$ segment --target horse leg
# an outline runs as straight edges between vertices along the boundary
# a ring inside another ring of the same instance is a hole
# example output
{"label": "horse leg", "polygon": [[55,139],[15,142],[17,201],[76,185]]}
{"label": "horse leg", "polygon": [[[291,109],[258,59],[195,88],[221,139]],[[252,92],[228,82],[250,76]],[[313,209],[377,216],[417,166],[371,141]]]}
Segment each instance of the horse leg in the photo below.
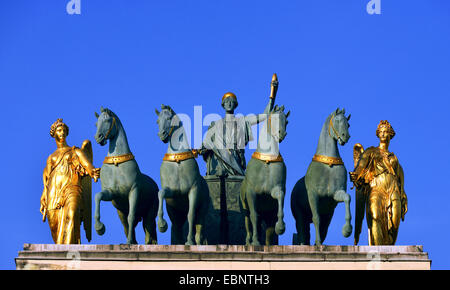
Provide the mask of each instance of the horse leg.
{"label": "horse leg", "polygon": [[301,209],[297,204],[292,204],[292,209],[294,218],[295,218],[297,234],[298,235],[297,240],[297,244],[300,245],[309,245],[310,243],[310,224],[305,216],[305,215]]}
{"label": "horse leg", "polygon": [[127,219],[128,221],[128,229],[127,244],[137,244],[137,242],[135,236],[135,228],[137,224],[138,220],[136,216],[137,211],[137,207],[139,195],[139,191],[137,187],[133,187],[130,192],[129,195],[129,210]]}
{"label": "horse leg", "polygon": [[244,215],[245,226],[246,234],[246,244],[247,246],[251,244],[252,240],[252,226],[249,215],[248,203],[245,197],[246,195],[246,181],[245,178],[241,185],[240,194],[240,198]]}
{"label": "horse leg", "polygon": [[298,245],[309,245],[310,236],[309,231],[309,223],[305,223],[302,215],[300,213],[300,215],[296,217],[296,227],[298,238],[297,236],[297,241]]}
{"label": "horse leg", "polygon": [[246,193],[247,199],[247,203],[249,208],[250,216],[251,227],[253,231],[252,236],[252,243],[250,243],[254,246],[260,246],[258,231],[258,215],[256,211],[256,193],[252,191],[247,190],[247,195]]}
{"label": "horse leg", "polygon": [[285,231],[285,224],[283,220],[284,216],[284,212],[283,208],[284,204],[285,192],[280,186],[276,186],[271,192],[271,194],[272,198],[276,199],[278,203],[278,210],[277,215],[278,219],[275,226],[275,233],[278,235],[282,235]]}
{"label": "horse leg", "polygon": [[148,216],[145,217],[143,221],[143,226],[145,233],[145,244],[151,244],[156,245],[157,243],[156,224],[155,220],[148,215]]}
{"label": "horse leg", "polygon": [[[207,240],[203,234],[204,226],[206,217],[208,213],[208,207],[209,203],[206,201],[209,201],[208,197],[204,198],[199,197],[199,209],[195,218],[196,222],[195,223],[195,240],[197,245],[206,245],[208,244]],[[201,194],[205,192],[207,193],[208,191],[207,184],[203,183],[201,191],[197,194]]]}
{"label": "horse leg", "polygon": [[320,224],[321,222],[319,212],[318,210],[319,206],[319,199],[316,193],[312,192],[314,193],[308,194],[308,198],[311,210],[312,216],[312,220],[314,224],[315,230],[315,245],[319,246],[322,245],[322,241],[320,231]]}
{"label": "horse leg", "polygon": [[143,227],[145,234],[145,244],[152,244],[156,245],[157,243],[156,224],[155,220],[151,214],[147,212],[147,214],[143,219]]}
{"label": "horse leg", "polygon": [[327,235],[328,229],[329,226],[334,212],[334,209],[333,212],[328,214],[324,214],[320,215],[320,224],[319,228],[321,241],[322,245]]}
{"label": "horse leg", "polygon": [[158,205],[158,228],[161,233],[163,233],[167,231],[168,226],[163,216],[163,200],[166,198],[170,198],[172,195],[172,193],[170,189],[168,188],[162,188],[158,193],[159,204]]}
{"label": "horse leg", "polygon": [[352,232],[351,217],[350,204],[351,198],[349,194],[348,194],[343,190],[338,190],[334,195],[334,200],[337,202],[344,202],[345,204],[345,223],[342,229],[342,233],[344,237],[348,237],[350,236]]}
{"label": "horse leg", "polygon": [[171,244],[174,245],[181,245],[185,244],[184,229],[184,223],[182,223],[176,220],[172,220],[171,233]]}
{"label": "horse leg", "polygon": [[113,195],[108,191],[106,190],[102,190],[102,191],[96,194],[95,197],[95,212],[94,216],[95,222],[95,229],[98,235],[103,235],[105,232],[105,226],[100,220],[100,201],[110,201],[113,199]]}
{"label": "horse leg", "polygon": [[311,234],[310,233],[310,223],[308,222],[302,221],[302,225],[300,227],[301,232],[299,232],[299,227],[297,224],[297,229],[299,236],[299,244],[302,245],[310,245]]}
{"label": "horse leg", "polygon": [[189,210],[187,215],[188,223],[188,234],[187,236],[185,245],[193,245],[195,244],[194,237],[194,231],[195,219],[196,211],[198,206],[199,194],[199,189],[197,185],[194,185],[190,190],[188,194],[189,206]]}
{"label": "horse leg", "polygon": [[252,242],[252,226],[248,212],[245,216],[245,220],[246,236],[246,245],[250,245]]}
{"label": "horse leg", "polygon": [[265,245],[268,246],[273,245],[275,244],[276,236],[275,228],[276,220],[276,213],[268,213],[269,216],[267,217],[266,222],[265,242]]}
{"label": "horse leg", "polygon": [[128,223],[127,218],[128,214],[118,209],[117,208],[117,212],[120,220],[124,228],[125,236],[128,237]]}
{"label": "horse leg", "polygon": [[167,213],[171,222],[171,237],[170,237],[172,246],[173,245],[182,245],[185,243],[184,230],[184,225],[186,221],[187,212],[178,210],[171,206],[167,204],[166,205]]}

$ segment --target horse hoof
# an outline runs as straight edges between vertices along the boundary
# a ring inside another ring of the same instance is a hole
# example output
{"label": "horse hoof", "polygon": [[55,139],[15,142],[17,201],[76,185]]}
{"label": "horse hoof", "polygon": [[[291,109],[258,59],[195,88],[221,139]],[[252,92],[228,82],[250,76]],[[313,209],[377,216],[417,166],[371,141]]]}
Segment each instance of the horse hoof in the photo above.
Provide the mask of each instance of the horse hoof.
{"label": "horse hoof", "polygon": [[275,228],[275,233],[278,235],[282,235],[285,231],[285,223],[283,222],[277,222]]}
{"label": "horse hoof", "polygon": [[104,224],[100,222],[96,222],[95,225],[95,229],[98,235],[100,235],[100,236],[104,234],[106,229],[105,230],[105,226]]}
{"label": "horse hoof", "polygon": [[188,246],[194,245],[196,244],[192,241],[188,241],[184,244]]}
{"label": "horse hoof", "polygon": [[258,242],[260,241],[255,241],[250,244],[253,246],[260,246],[262,245]]}
{"label": "horse hoof", "polygon": [[159,219],[158,222],[158,228],[161,233],[163,233],[167,231],[168,227],[168,226],[167,222],[163,219]]}
{"label": "horse hoof", "polygon": [[344,225],[343,230],[342,228],[342,233],[345,238],[346,236],[346,238],[350,236],[352,232],[352,227],[349,223],[349,225]]}

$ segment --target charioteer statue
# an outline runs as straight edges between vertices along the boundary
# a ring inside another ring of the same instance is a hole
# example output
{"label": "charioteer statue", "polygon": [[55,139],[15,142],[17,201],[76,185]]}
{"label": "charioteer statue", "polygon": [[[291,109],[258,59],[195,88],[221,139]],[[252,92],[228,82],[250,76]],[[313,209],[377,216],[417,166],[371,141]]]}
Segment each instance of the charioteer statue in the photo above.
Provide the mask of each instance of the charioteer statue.
{"label": "charioteer statue", "polygon": [[273,108],[278,87],[278,79],[274,73],[271,84],[271,92],[269,101],[263,113],[258,115],[250,115],[236,118],[234,112],[238,105],[237,96],[231,92],[226,93],[222,98],[222,106],[226,113],[224,118],[211,123],[204,140],[202,148],[199,153],[202,155],[207,165],[207,175],[226,176],[244,176],[246,167],[245,152],[245,148],[249,141],[253,140],[251,127],[265,120]]}
{"label": "charioteer statue", "polygon": [[263,114],[236,117],[234,113],[238,105],[237,97],[234,93],[228,92],[222,98],[222,106],[225,111],[225,117],[217,121],[212,122],[206,133],[202,146],[198,153],[203,156],[207,168],[205,179],[208,185],[213,208],[208,211],[206,230],[209,244],[244,244],[246,233],[244,223],[244,215],[239,204],[241,184],[244,178],[246,168],[245,149],[249,141],[253,140],[252,126],[265,120],[273,109],[278,86],[277,77],[274,73],[271,83],[271,92],[269,100]]}

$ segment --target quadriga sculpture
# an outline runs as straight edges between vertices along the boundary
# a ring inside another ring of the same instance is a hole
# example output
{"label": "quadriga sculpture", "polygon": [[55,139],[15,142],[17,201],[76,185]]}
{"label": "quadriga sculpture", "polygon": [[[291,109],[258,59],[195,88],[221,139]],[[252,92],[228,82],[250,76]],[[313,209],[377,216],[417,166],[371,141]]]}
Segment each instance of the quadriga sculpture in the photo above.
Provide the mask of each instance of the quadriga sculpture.
{"label": "quadriga sculpture", "polygon": [[275,106],[266,119],[261,127],[257,148],[248,164],[244,179],[241,188],[241,200],[243,207],[246,212],[245,222],[247,234],[246,239],[246,245],[260,245],[259,237],[261,236],[261,222],[264,221],[266,225],[266,237],[265,244],[270,245],[274,244],[274,234],[279,235],[283,234],[285,230],[284,215],[283,207],[286,188],[286,166],[279,152],[279,143],[284,140],[286,134],[287,117],[290,115],[284,113],[284,107]]}
{"label": "quadriga sculpture", "polygon": [[101,170],[100,175],[102,191],[95,195],[95,229],[99,235],[103,235],[105,231],[105,226],[100,220],[100,201],[111,201],[117,211],[124,228],[128,244],[136,244],[135,232],[135,228],[138,222],[142,220],[145,233],[145,244],[157,244],[156,228],[156,224],[155,220],[158,207],[158,185],[148,176],[141,173],[138,165],[133,155],[130,150],[126,134],[121,122],[117,115],[108,109],[101,108],[101,115],[95,114],[98,120],[96,121],[97,131],[95,135],[96,142],[103,146],[109,141],[109,148],[107,156],[104,161]]}
{"label": "quadriga sculpture", "polygon": [[161,105],[161,112],[155,110],[158,117],[157,121],[159,128],[158,135],[163,142],[168,144],[167,152],[164,156],[160,169],[161,185],[161,189],[158,194],[159,199],[158,220],[158,227],[160,232],[165,232],[168,227],[167,223],[163,217],[163,200],[166,200],[166,207],[172,224],[171,235],[171,244],[181,244],[185,239],[183,232],[183,227],[187,218],[188,224],[188,232],[185,245],[196,245],[206,244],[207,242],[203,234],[205,218],[210,201],[209,190],[206,182],[200,174],[199,168],[195,158],[196,156],[190,148],[185,131],[182,123],[170,106]]}
{"label": "quadriga sculpture", "polygon": [[315,229],[315,244],[320,245],[324,242],[335,208],[339,202],[344,202],[346,210],[345,217],[345,223],[342,230],[343,237],[349,237],[352,231],[350,205],[350,195],[346,193],[347,183],[347,172],[339,153],[337,142],[342,146],[346,144],[350,137],[348,130],[350,115],[345,118],[345,110],[338,109],[328,116],[322,128],[316,152],[307,170],[306,175],[297,182],[293,189],[291,196],[291,210],[296,221],[296,225],[298,236],[298,244],[305,245],[310,245],[310,223],[313,222]]}

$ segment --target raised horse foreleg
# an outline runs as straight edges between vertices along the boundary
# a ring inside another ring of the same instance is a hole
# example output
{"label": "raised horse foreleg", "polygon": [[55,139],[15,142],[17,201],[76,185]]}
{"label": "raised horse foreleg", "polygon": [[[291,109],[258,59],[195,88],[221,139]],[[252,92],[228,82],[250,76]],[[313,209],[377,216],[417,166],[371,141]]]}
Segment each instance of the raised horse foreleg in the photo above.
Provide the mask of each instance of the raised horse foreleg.
{"label": "raised horse foreleg", "polygon": [[98,235],[103,235],[105,232],[105,226],[100,220],[100,201],[112,201],[113,197],[112,193],[107,190],[101,190],[103,191],[97,193],[95,196],[95,212],[94,216],[95,222],[95,229]]}
{"label": "raised horse foreleg", "polygon": [[161,233],[163,233],[167,231],[168,225],[163,216],[163,201],[165,198],[169,198],[173,195],[170,189],[166,187],[165,187],[161,189],[160,189],[158,193],[159,204],[158,207],[158,228]]}
{"label": "raised horse foreleg", "polygon": [[350,204],[351,198],[349,194],[348,194],[343,190],[338,190],[334,195],[334,200],[337,202],[344,202],[345,204],[345,223],[342,229],[342,233],[344,237],[348,237],[350,236],[352,232],[351,217]]}
{"label": "raised horse foreleg", "polygon": [[282,235],[285,231],[285,224],[283,220],[284,218],[284,212],[283,208],[284,206],[285,190],[283,189],[279,186],[276,186],[271,192],[271,194],[272,198],[276,199],[278,203],[278,210],[277,215],[278,219],[275,226],[275,233],[278,235]]}

